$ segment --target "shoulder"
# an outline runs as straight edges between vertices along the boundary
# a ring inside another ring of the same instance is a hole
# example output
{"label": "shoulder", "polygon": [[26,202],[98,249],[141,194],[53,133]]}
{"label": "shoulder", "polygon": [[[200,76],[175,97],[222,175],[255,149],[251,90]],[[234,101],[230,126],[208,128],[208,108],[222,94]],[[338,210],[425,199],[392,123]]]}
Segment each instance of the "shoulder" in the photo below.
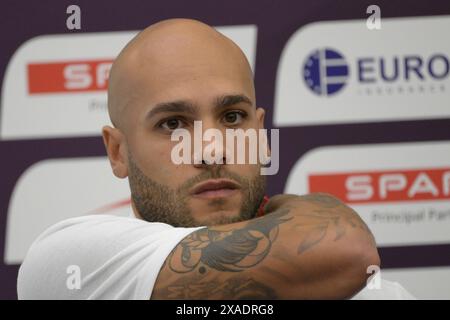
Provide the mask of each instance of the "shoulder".
{"label": "shoulder", "polygon": [[[70,298],[80,299],[91,298],[148,298],[150,293],[143,295],[154,285],[151,281],[152,277],[156,277],[160,267],[172,249],[188,234],[198,228],[176,228],[163,223],[151,223],[134,218],[122,217],[107,215],[91,215],[64,220],[50,227],[39,236],[31,246],[19,271],[17,288],[19,298],[23,299]],[[77,290],[69,290],[67,284],[70,273],[74,266],[80,271],[81,288]],[[150,288],[138,287],[146,284]]]}

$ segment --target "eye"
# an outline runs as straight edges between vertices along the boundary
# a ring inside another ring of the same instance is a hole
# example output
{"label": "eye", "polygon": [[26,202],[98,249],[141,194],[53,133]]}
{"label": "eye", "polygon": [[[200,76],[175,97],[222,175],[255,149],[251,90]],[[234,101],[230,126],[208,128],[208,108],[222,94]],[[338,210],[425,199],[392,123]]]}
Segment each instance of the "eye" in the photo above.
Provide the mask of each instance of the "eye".
{"label": "eye", "polygon": [[161,123],[160,126],[161,127],[164,129],[169,130],[175,130],[183,127],[183,123],[184,124],[182,120],[176,118],[172,118],[167,120],[166,120]]}
{"label": "eye", "polygon": [[240,111],[233,111],[226,113],[224,116],[224,121],[229,125],[237,125],[241,123],[243,119],[247,116],[246,114]]}

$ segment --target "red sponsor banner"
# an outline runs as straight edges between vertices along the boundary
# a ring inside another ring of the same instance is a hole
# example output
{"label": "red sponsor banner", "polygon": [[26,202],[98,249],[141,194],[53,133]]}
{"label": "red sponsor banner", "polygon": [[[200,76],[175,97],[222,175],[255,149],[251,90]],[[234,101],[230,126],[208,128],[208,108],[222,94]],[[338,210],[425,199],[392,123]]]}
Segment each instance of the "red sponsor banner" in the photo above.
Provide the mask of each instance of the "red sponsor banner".
{"label": "red sponsor banner", "polygon": [[311,174],[308,176],[309,192],[326,192],[334,195],[348,203],[361,203],[411,201],[424,200],[439,200],[450,199],[450,167],[442,168],[407,170],[373,171],[318,174]]}
{"label": "red sponsor banner", "polygon": [[99,91],[107,90],[107,82],[110,70],[113,60],[91,60],[89,61],[72,61],[52,63],[31,63],[27,65],[28,77],[28,86],[29,94],[38,94],[80,92]]}

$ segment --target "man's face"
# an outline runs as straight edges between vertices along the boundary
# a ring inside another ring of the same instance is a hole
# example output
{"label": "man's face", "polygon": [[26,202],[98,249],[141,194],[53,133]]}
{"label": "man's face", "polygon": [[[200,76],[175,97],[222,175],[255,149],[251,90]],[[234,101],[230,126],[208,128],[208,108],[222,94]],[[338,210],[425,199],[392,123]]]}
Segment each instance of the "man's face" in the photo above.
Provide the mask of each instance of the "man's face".
{"label": "man's face", "polygon": [[[223,150],[226,155],[225,136],[225,129],[263,129],[264,110],[255,108],[255,99],[251,76],[246,70],[243,62],[237,62],[221,52],[216,54],[209,52],[206,56],[198,55],[198,47],[193,54],[185,53],[184,59],[179,59],[175,50],[172,58],[170,52],[147,68],[150,61],[144,62],[133,83],[133,91],[127,107],[126,139],[128,162],[128,174],[133,203],[139,214],[144,220],[162,222],[184,227],[230,223],[249,219],[254,217],[264,195],[265,179],[260,173],[260,164],[227,164],[228,159],[224,159],[225,164],[194,164],[194,158],[202,160],[202,154],[194,151],[194,121],[201,121],[203,132],[210,128],[215,128],[221,131],[224,138]],[[192,164],[175,164],[171,159],[172,150],[180,141],[170,141],[173,130],[183,128],[189,131],[191,136]],[[201,142],[203,148],[211,142]],[[246,159],[248,161],[248,145],[246,145]],[[235,149],[235,154],[242,151]]]}

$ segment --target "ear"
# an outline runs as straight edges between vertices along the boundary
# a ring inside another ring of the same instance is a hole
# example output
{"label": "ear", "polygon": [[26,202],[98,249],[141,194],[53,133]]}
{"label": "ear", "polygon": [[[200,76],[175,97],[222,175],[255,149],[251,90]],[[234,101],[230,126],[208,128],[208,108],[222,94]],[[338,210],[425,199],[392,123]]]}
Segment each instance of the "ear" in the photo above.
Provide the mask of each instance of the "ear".
{"label": "ear", "polygon": [[125,141],[125,137],[119,129],[108,126],[104,126],[102,129],[102,133],[103,139],[105,146],[110,162],[114,175],[119,178],[125,178],[128,176],[127,155],[127,147]]}
{"label": "ear", "polygon": [[257,129],[264,129],[265,109],[258,107],[256,110],[256,116],[259,128]]}
{"label": "ear", "polygon": [[[259,107],[256,110],[256,115],[258,123],[259,129],[263,129],[265,128],[264,124],[265,116],[265,111],[263,108]],[[267,140],[267,154],[270,158],[271,154],[271,150],[269,144]],[[268,136],[267,138],[269,138]]]}

